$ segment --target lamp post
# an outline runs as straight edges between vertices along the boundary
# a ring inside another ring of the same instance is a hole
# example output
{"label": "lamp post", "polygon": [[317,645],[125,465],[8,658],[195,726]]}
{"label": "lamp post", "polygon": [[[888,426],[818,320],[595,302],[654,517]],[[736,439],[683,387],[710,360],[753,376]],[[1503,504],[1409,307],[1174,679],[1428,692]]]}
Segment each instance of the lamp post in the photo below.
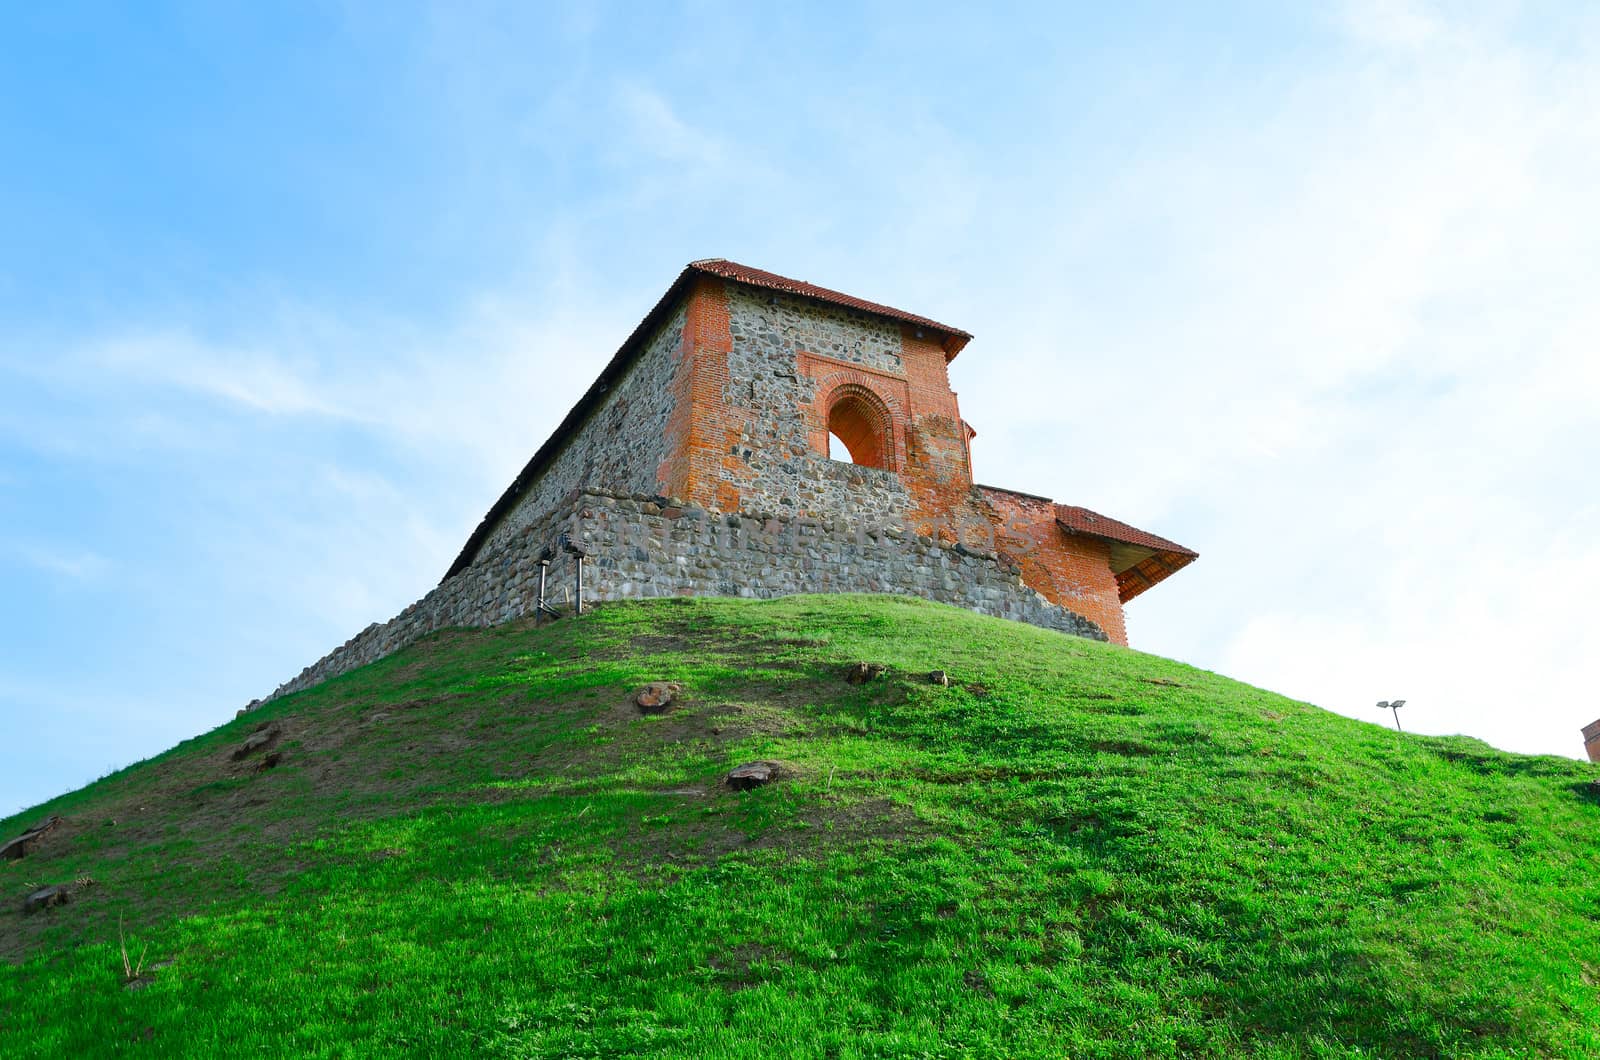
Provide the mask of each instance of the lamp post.
{"label": "lamp post", "polygon": [[1398,720],[1398,709],[1405,705],[1406,700],[1400,699],[1390,701],[1380,701],[1376,706],[1381,710],[1388,710],[1392,712],[1397,732],[1403,731]]}

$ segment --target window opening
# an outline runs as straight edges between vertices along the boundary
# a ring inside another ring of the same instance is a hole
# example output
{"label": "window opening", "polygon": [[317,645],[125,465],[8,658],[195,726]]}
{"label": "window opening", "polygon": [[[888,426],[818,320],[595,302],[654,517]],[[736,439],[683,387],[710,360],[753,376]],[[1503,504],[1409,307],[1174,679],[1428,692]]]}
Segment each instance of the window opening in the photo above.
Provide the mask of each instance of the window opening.
{"label": "window opening", "polygon": [[889,433],[890,422],[887,410],[875,395],[863,389],[846,387],[834,400],[828,414],[829,454],[831,459],[846,460],[857,465],[886,469],[890,467],[891,440]]}

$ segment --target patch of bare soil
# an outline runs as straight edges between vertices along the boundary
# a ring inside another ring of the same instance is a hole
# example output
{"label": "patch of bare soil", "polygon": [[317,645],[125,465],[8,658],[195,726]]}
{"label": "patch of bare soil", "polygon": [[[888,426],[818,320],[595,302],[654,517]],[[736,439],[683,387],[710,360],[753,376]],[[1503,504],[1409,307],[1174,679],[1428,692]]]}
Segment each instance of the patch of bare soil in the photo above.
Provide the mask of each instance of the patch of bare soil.
{"label": "patch of bare soil", "polygon": [[754,942],[743,942],[732,946],[710,959],[709,963],[716,973],[715,980],[723,991],[733,993],[759,985],[771,978],[766,969],[792,964],[790,955],[776,947]]}
{"label": "patch of bare soil", "polygon": [[[131,929],[228,895],[196,896],[184,882],[214,875],[222,865],[241,870],[252,897],[271,896],[301,870],[283,851],[329,824],[389,815],[398,806],[413,810],[427,801],[428,759],[471,750],[473,740],[425,715],[458,697],[437,696],[361,711],[343,705],[239,727],[226,739],[142,768],[112,784],[91,804],[68,814],[23,860],[0,863],[0,959],[21,960],[47,940],[51,946],[114,938],[119,913]],[[76,897],[70,906],[29,915],[20,901],[23,894],[76,878],[91,860],[104,885]],[[421,759],[422,768],[397,777],[395,755],[365,748],[381,731],[393,742],[409,730],[414,740],[401,757]],[[150,862],[160,867],[152,880]]]}
{"label": "patch of bare soil", "polygon": [[681,635],[639,635],[631,638],[629,644],[631,651],[640,654],[659,654],[684,652],[694,647],[689,639]]}
{"label": "patch of bare soil", "polygon": [[929,827],[908,809],[887,799],[818,798],[800,807],[791,819],[765,822],[755,830],[748,828],[738,810],[737,800],[748,796],[711,782],[703,794],[684,794],[682,811],[666,811],[671,820],[671,828],[656,827],[642,820],[636,823],[617,841],[618,865],[640,880],[669,880],[734,854],[775,851],[800,857],[822,857],[840,849],[881,842],[901,842],[929,834]]}
{"label": "patch of bare soil", "polygon": [[421,677],[430,671],[435,660],[479,635],[477,630],[450,628],[434,632],[408,645],[403,649],[409,656],[408,661],[393,672],[392,679],[400,684]]}
{"label": "patch of bare soil", "polygon": [[[274,895],[304,870],[291,853],[296,845],[330,829],[450,802],[525,799],[527,791],[493,781],[604,776],[625,762],[670,745],[715,758],[719,746],[758,735],[802,737],[812,730],[814,706],[838,692],[837,673],[791,678],[755,673],[734,702],[697,702],[691,687],[670,713],[642,722],[630,689],[603,689],[561,702],[536,701],[521,691],[488,702],[483,695],[436,694],[397,702],[320,698],[297,712],[258,722],[248,715],[216,735],[106,783],[92,800],[74,807],[18,861],[0,862],[0,959],[16,961],[40,950],[117,938],[119,916],[129,931],[173,917]],[[670,829],[639,829],[626,840],[642,870],[698,863],[737,850],[780,848],[794,850],[906,835],[918,829],[915,817],[885,801],[858,803],[826,798],[802,809],[796,819],[746,833],[728,813],[682,822]],[[434,659],[478,634],[446,630],[413,647],[416,657],[385,683],[390,689],[424,673]],[[41,887],[69,882],[92,871],[100,883],[62,907],[24,915],[22,898]],[[742,797],[719,786],[720,775],[704,778],[705,795],[680,796],[716,805]],[[673,630],[638,647],[679,651],[694,638],[690,631]]]}

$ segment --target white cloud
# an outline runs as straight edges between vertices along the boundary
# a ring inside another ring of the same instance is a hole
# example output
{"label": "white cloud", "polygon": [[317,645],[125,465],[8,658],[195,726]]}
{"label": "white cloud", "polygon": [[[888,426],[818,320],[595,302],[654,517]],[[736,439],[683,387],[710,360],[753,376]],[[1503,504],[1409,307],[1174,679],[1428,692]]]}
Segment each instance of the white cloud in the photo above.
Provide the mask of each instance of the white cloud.
{"label": "white cloud", "polygon": [[1299,369],[1247,390],[1254,402],[1299,401],[1317,411],[1291,465],[1264,466],[1244,455],[1242,472],[1261,476],[1266,504],[1227,490],[1243,502],[1233,548],[1247,541],[1246,520],[1269,521],[1262,509],[1286,505],[1309,514],[1331,499],[1338,513],[1323,527],[1297,522],[1296,548],[1265,547],[1253,558],[1271,564],[1325,564],[1347,580],[1304,597],[1266,600],[1224,649],[1225,670],[1363,716],[1380,697],[1409,696],[1412,723],[1428,732],[1466,731],[1518,750],[1579,754],[1577,727],[1600,715],[1580,662],[1596,625],[1589,602],[1600,587],[1600,510],[1575,489],[1600,454],[1594,337],[1600,334],[1600,308],[1585,295],[1600,231],[1600,211],[1588,189],[1600,184],[1600,113],[1575,85],[1596,82],[1582,60],[1553,64],[1463,26],[1408,25],[1373,36],[1407,59],[1347,84],[1352,119],[1306,160],[1317,175],[1284,201],[1271,226],[1242,241],[1225,269],[1261,306],[1253,328],[1239,312],[1222,326],[1289,354]]}
{"label": "white cloud", "polygon": [[346,416],[311,380],[312,365],[297,365],[274,353],[206,344],[189,333],[168,331],[144,334],[117,335],[85,350],[85,359],[93,370],[162,383],[214,397],[269,415]]}
{"label": "white cloud", "polygon": [[108,559],[90,550],[63,548],[58,545],[49,545],[14,543],[8,550],[19,559],[37,569],[76,582],[89,582],[99,579],[112,567]]}
{"label": "white cloud", "polygon": [[629,82],[617,86],[617,101],[625,123],[629,146],[637,148],[661,160],[710,167],[720,165],[727,158],[727,148],[720,139],[685,122],[662,95],[640,84]]}
{"label": "white cloud", "polygon": [[[235,413],[282,419],[303,418],[356,428],[371,440],[456,456],[469,472],[499,480],[520,464],[575,401],[632,326],[630,307],[641,313],[652,303],[647,292],[618,307],[599,307],[591,286],[577,290],[564,283],[539,289],[511,289],[482,296],[429,332],[386,319],[333,322],[309,307],[289,307],[240,326],[252,335],[247,343],[219,341],[180,327],[127,328],[89,340],[25,372],[58,385],[81,401],[80,416],[68,429],[19,416],[13,431],[18,442],[65,452],[105,452],[105,445],[85,441],[100,435],[153,439],[166,446],[207,446],[212,439],[189,426],[169,398],[183,394]],[[97,388],[114,387],[118,399],[106,405],[83,397]]]}
{"label": "white cloud", "polygon": [[[1600,717],[1589,664],[1593,598],[1600,592],[1600,542],[1591,535],[1525,522],[1479,528],[1472,541],[1432,550],[1425,540],[1409,539],[1386,551],[1372,568],[1373,585],[1364,609],[1314,612],[1289,606],[1266,608],[1232,637],[1224,656],[1225,671],[1365,720],[1379,720],[1371,705],[1379,699],[1407,698],[1409,708],[1401,721],[1422,732],[1466,732],[1512,750],[1576,755],[1582,750],[1577,728]],[[1600,506],[1592,505],[1579,514],[1591,528],[1600,520]]]}
{"label": "white cloud", "polygon": [[1421,48],[1438,39],[1442,28],[1430,5],[1416,0],[1348,0],[1339,11],[1344,28],[1359,37],[1386,47],[1406,49]]}
{"label": "white cloud", "polygon": [[[1096,507],[1200,547],[1201,563],[1129,608],[1135,646],[1178,656],[1378,722],[1372,703],[1396,695],[1411,699],[1411,723],[1427,731],[1467,731],[1509,748],[1581,755],[1576,728],[1600,715],[1580,666],[1600,630],[1591,608],[1600,561],[1600,512],[1585,491],[1600,453],[1600,305],[1592,297],[1593,262],[1600,259],[1600,83],[1592,28],[1566,34],[1564,54],[1506,36],[1496,11],[1481,21],[1450,20],[1420,5],[1364,5],[1354,40],[1338,65],[1309,68],[1242,121],[1195,128],[1192,143],[1164,143],[1141,157],[1093,203],[1050,203],[1059,223],[1041,228],[1060,245],[1093,232],[1089,253],[1104,252],[1118,226],[1135,232],[1158,209],[1164,227],[1142,247],[1155,277],[1108,265],[1108,297],[1079,303],[1048,263],[1007,271],[1004,306],[1024,311],[972,346],[962,404],[981,432],[975,447],[981,478]],[[1207,540],[1187,540],[1178,512]],[[1071,443],[1070,459],[1040,438]]]}

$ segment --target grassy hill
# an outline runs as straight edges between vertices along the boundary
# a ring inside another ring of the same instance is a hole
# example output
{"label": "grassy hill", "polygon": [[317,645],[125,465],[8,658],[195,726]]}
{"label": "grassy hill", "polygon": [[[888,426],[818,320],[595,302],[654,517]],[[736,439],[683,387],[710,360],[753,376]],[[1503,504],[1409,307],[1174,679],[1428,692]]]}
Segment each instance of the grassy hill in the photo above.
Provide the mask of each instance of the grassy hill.
{"label": "grassy hill", "polygon": [[[1600,1056],[1600,794],[1585,763],[1503,754],[1471,739],[1404,737],[1167,660],[907,599],[857,596],[624,604],[538,630],[524,624],[439,634],[392,658],[267,707],[0,825],[0,844],[54,813],[64,818],[22,861],[0,862],[0,1056],[1190,1056]],[[756,759],[782,763],[777,782],[743,793],[720,783],[729,768]],[[675,710],[643,717],[631,693],[652,680],[683,683]],[[69,904],[25,915],[21,899],[40,884],[69,884]],[[842,674],[856,660],[888,666],[876,680],[852,686]],[[258,729],[268,745],[233,758]]]}

